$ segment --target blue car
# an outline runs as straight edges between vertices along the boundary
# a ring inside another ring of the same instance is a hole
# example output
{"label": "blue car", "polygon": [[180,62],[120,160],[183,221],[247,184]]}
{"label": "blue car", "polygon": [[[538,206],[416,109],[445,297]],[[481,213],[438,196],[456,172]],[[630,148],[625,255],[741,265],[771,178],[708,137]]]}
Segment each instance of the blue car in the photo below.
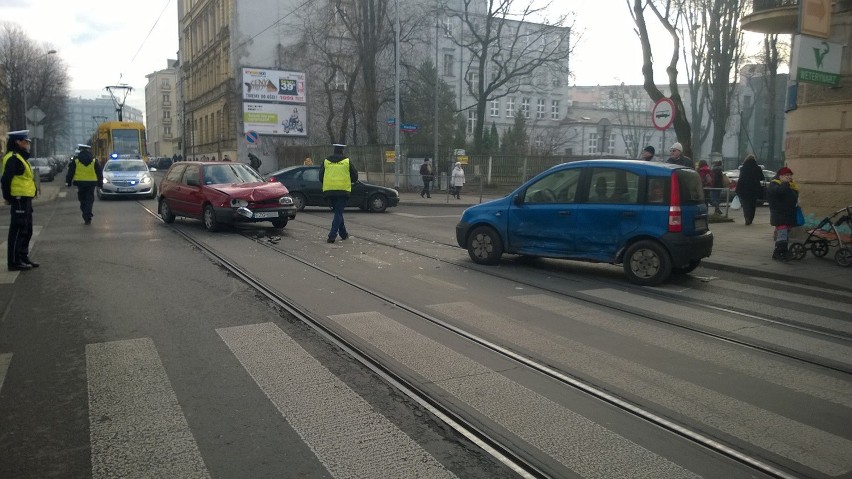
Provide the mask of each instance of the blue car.
{"label": "blue car", "polygon": [[642,285],[654,285],[666,281],[672,273],[686,274],[695,269],[712,252],[713,236],[708,227],[707,208],[699,175],[694,169],[662,163],[613,159],[578,161],[555,166],[531,179],[504,198],[481,204],[465,210],[455,230],[458,246],[468,250],[471,259],[478,264],[497,264],[503,253],[616,264],[622,264],[629,281]]}

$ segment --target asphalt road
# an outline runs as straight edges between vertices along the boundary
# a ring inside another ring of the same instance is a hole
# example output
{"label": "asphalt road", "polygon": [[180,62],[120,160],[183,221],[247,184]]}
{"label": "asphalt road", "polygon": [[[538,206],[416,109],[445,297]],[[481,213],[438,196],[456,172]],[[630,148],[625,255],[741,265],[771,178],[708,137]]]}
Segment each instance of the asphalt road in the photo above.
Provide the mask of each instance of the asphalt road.
{"label": "asphalt road", "polygon": [[[331,214],[322,208],[304,211],[282,231],[250,226],[209,235],[199,221],[179,219],[171,228],[143,208],[156,209],[153,201],[96,201],[93,225],[84,226],[72,194],[37,205],[34,257],[44,265],[35,271],[7,274],[0,283],[4,312],[0,326],[0,477],[511,477],[508,469],[436,419],[183,239],[185,233],[234,263],[448,405],[509,442],[554,477],[764,477],[738,463],[541,374],[424,319],[427,315],[601,388],[634,405],[691,428],[796,475],[823,477],[848,475],[852,469],[852,392],[848,313],[852,297],[720,272],[702,271],[658,288],[631,288],[619,267],[509,258],[496,268],[478,268],[454,242],[453,227],[462,208],[399,207],[382,214],[347,211],[350,240],[324,243]],[[724,310],[701,307],[724,297]],[[777,323],[795,321],[796,328],[757,321],[765,317]]]}

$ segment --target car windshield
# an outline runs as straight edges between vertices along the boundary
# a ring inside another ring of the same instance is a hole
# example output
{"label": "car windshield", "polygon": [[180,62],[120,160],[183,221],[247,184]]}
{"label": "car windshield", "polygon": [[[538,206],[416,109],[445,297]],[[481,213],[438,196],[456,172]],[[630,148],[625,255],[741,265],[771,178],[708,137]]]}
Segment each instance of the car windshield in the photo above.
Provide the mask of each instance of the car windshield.
{"label": "car windshield", "polygon": [[29,160],[29,163],[33,166],[48,166],[48,164],[46,160],[41,158],[34,158]]}
{"label": "car windshield", "polygon": [[140,161],[108,161],[104,168],[104,172],[116,172],[120,171],[127,172],[131,172],[148,171],[148,169],[144,162]]}
{"label": "car windshield", "polygon": [[212,165],[207,165],[204,169],[204,183],[208,185],[213,184],[248,183],[253,182],[262,182],[263,180],[254,170],[240,163],[230,163],[232,164]]}

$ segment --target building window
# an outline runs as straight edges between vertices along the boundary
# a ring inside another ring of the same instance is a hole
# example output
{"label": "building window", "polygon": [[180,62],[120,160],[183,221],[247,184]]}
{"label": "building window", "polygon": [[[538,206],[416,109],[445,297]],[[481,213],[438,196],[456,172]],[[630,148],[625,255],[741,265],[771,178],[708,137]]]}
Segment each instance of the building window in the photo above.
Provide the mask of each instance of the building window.
{"label": "building window", "polygon": [[452,38],[453,36],[453,26],[452,17],[446,17],[443,22],[444,32],[445,37]]}
{"label": "building window", "polygon": [[514,117],[515,115],[515,101],[514,97],[507,97],[506,114],[507,117]]}
{"label": "building window", "polygon": [[615,150],[616,136],[615,134],[610,134],[609,139],[607,147],[607,153],[610,154],[614,154]]}
{"label": "building window", "polygon": [[467,79],[468,83],[473,84],[477,84],[478,80],[478,72],[476,71],[469,71],[467,74]]}
{"label": "building window", "polygon": [[169,104],[170,102],[170,94],[163,94],[162,100],[163,104]]}
{"label": "building window", "polygon": [[559,120],[560,118],[559,105],[559,100],[552,100],[551,103],[551,119],[554,120]]}
{"label": "building window", "polygon": [[162,79],[161,82],[161,87],[165,89],[169,89],[170,88],[170,84],[169,79]]}
{"label": "building window", "polygon": [[468,134],[472,134],[476,126],[476,112],[472,110],[468,110],[467,127],[467,132]]}
{"label": "building window", "polygon": [[530,117],[530,99],[528,98],[522,98],[522,102],[521,109],[525,118],[529,119]]}
{"label": "building window", "polygon": [[499,99],[495,99],[491,101],[490,114],[493,118],[499,116],[500,107],[500,103]]}
{"label": "building window", "polygon": [[590,133],[589,135],[588,148],[590,154],[597,153],[598,149],[598,137],[597,133]]}
{"label": "building window", "polygon": [[545,118],[544,117],[545,103],[545,99],[538,99],[537,102],[537,109],[536,118],[539,119]]}
{"label": "building window", "polygon": [[170,118],[170,111],[168,110],[164,110],[163,113],[163,118],[166,119]]}
{"label": "building window", "polygon": [[334,89],[339,90],[346,91],[346,77],[343,71],[336,69],[334,76]]}
{"label": "building window", "polygon": [[455,63],[454,60],[454,55],[450,54],[444,54],[443,72],[444,76],[454,76],[453,71]]}

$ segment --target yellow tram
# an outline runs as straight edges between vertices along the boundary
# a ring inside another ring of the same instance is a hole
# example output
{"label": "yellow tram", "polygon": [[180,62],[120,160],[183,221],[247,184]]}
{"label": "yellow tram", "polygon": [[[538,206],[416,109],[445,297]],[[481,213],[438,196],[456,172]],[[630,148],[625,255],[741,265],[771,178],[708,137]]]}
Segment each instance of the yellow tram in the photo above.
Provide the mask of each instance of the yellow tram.
{"label": "yellow tram", "polygon": [[110,121],[99,124],[97,130],[90,140],[93,155],[102,165],[111,159],[141,159],[147,163],[148,159],[146,133],[145,127],[141,122],[123,121]]}

